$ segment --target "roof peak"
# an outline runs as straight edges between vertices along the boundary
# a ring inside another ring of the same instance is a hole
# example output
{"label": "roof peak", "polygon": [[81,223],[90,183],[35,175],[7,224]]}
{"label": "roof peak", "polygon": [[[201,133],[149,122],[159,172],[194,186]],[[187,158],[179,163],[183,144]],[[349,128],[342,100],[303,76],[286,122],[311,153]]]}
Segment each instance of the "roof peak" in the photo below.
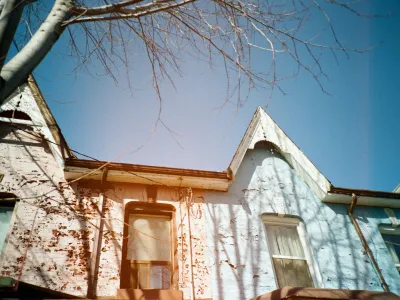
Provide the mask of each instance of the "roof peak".
{"label": "roof peak", "polygon": [[228,170],[235,176],[244,157],[247,150],[254,149],[254,145],[260,141],[267,141],[273,143],[281,152],[291,166],[295,169],[297,173],[310,187],[317,196],[322,199],[326,196],[331,187],[331,183],[329,181],[316,167],[311,161],[277,124],[260,105],[258,107],[245,133],[229,166]]}

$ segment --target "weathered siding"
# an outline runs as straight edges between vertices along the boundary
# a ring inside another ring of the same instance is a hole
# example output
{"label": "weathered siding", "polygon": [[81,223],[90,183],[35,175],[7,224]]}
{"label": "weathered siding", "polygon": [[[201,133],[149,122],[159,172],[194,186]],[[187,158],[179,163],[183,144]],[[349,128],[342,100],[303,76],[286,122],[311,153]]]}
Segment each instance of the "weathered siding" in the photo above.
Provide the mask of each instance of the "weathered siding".
{"label": "weathered siding", "polygon": [[3,109],[11,110],[17,108],[28,114],[34,123],[42,126],[30,126],[2,123],[0,127],[0,173],[5,175],[0,187],[0,191],[13,193],[20,199],[15,209],[15,216],[11,234],[2,252],[0,272],[4,276],[9,276],[22,281],[47,288],[77,295],[85,295],[87,287],[87,271],[94,229],[87,220],[86,213],[81,207],[91,205],[91,195],[84,198],[77,197],[73,190],[68,186],[63,178],[63,172],[54,156],[57,150],[42,138],[52,139],[51,135],[28,88],[23,87],[21,94],[15,96]]}
{"label": "weathered siding", "polygon": [[[282,213],[299,216],[304,222],[312,252],[315,257],[322,280],[322,287],[329,288],[382,290],[377,276],[364,250],[357,234],[347,214],[348,206],[322,203],[283,158],[278,153],[265,148],[258,148],[253,150],[248,150],[232,185],[227,193],[206,191],[205,196],[208,233],[213,280],[213,299],[247,299],[276,289],[275,278],[267,245],[265,231],[260,218],[261,213]],[[376,224],[386,221],[380,208],[360,208],[356,207],[356,216],[363,216],[363,220],[359,220],[364,231],[371,234],[370,238],[378,250],[378,260],[388,280],[393,292],[400,293],[400,277],[397,273],[377,230]]]}
{"label": "weathered siding", "polygon": [[[72,188],[66,185],[59,168],[44,144],[37,146],[22,146],[20,139],[17,144],[7,145],[7,156],[0,159],[0,171],[6,175],[0,190],[10,192],[20,197],[13,229],[2,257],[0,270],[2,275],[9,276],[28,283],[79,296],[85,296],[88,289],[88,282],[93,279],[90,275],[90,265],[98,216],[99,190],[82,188],[79,182]],[[210,270],[207,257],[205,224],[202,192],[194,192],[189,211],[191,218],[191,231],[189,231],[187,205],[180,197],[176,189],[160,188],[158,202],[172,204],[176,209],[176,216],[178,251],[176,257],[179,268],[178,277],[178,286],[184,293],[186,300],[191,298],[192,263],[196,299],[211,298]],[[97,296],[113,296],[120,285],[121,254],[123,239],[124,206],[131,201],[147,201],[145,185],[118,184],[104,193],[105,209],[105,223],[102,240],[97,286]],[[4,137],[11,141],[14,134],[21,136],[23,132],[16,131]],[[190,249],[189,238],[192,237],[192,261],[189,255]],[[23,142],[27,143],[28,139],[24,137]],[[8,128],[3,126],[1,132]]]}
{"label": "weathered siding", "polygon": [[[388,251],[385,243],[379,230],[379,225],[385,225],[392,226],[392,224],[386,213],[384,212],[384,208],[368,207],[364,206],[360,206],[355,208],[354,214],[361,229],[381,270],[385,280],[391,291],[399,295],[400,295],[400,275],[394,264],[391,256]],[[400,209],[393,209],[396,216],[400,216]]]}
{"label": "weathered siding", "polygon": [[[15,125],[2,123],[0,127],[0,173],[5,174],[0,186],[0,192],[14,193],[19,199],[15,212],[15,219],[11,233],[3,250],[0,260],[0,275],[9,276],[27,283],[78,296],[87,296],[89,282],[93,282],[90,270],[99,215],[100,189],[88,189],[81,181],[68,185],[63,177],[62,164],[57,147],[42,138],[53,139],[27,86],[1,109],[8,110],[17,109],[27,113],[38,126]],[[181,194],[186,191],[175,188],[162,187],[158,192],[158,202],[173,204],[176,209],[176,218],[178,251],[176,257],[178,265],[178,286],[184,293],[185,299],[190,299],[192,288],[192,277],[194,281],[194,292],[196,299],[212,298],[211,283],[206,244],[205,217],[202,191],[193,191],[193,197],[189,198],[189,212],[191,220],[191,232],[188,225],[188,212],[186,200]],[[147,201],[145,185],[117,184],[104,192],[105,210],[105,224],[101,244],[100,259],[96,292],[98,296],[114,296],[120,285],[121,252],[123,243],[124,207],[130,201]],[[189,254],[190,248],[189,238],[192,239],[192,259]]]}
{"label": "weathered siding", "polygon": [[[304,222],[311,250],[318,266],[322,287],[329,288],[381,290],[379,280],[347,214],[348,206],[322,203],[292,168],[279,154],[266,147],[248,151],[228,192],[217,192],[194,190],[192,196],[190,190],[164,186],[159,186],[157,202],[171,204],[177,209],[175,214],[178,273],[177,287],[184,292],[185,299],[191,299],[193,292],[195,299],[246,299],[277,289],[263,225],[259,215],[269,212],[281,213],[299,216]],[[70,185],[64,180],[61,155],[28,87],[24,86],[2,109],[10,110],[17,109],[26,112],[38,126],[17,125],[0,123],[0,173],[5,174],[0,186],[0,192],[14,193],[20,199],[16,207],[12,230],[0,258],[0,275],[9,276],[27,283],[78,296],[86,296],[90,285],[95,285],[97,296],[114,296],[120,284],[125,204],[132,201],[147,202],[146,185],[116,183],[102,193],[104,201],[104,229],[101,240],[97,283],[92,276],[93,251],[99,218],[100,189],[88,189],[89,183],[78,181]],[[382,208],[356,207],[355,214],[392,291],[400,295],[400,277],[395,268],[378,229],[378,224],[391,224]]]}

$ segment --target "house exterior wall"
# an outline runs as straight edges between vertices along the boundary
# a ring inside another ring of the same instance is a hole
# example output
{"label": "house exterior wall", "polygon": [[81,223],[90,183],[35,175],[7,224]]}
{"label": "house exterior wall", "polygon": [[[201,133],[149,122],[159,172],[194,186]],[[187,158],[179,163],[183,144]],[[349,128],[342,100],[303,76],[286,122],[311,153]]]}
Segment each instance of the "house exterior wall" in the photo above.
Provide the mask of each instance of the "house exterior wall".
{"label": "house exterior wall", "polygon": [[0,186],[0,192],[14,193],[19,199],[14,210],[14,220],[11,231],[1,254],[0,271],[2,276],[9,276],[25,282],[47,288],[77,295],[83,295],[86,291],[86,273],[88,258],[91,248],[91,240],[93,236],[93,226],[83,220],[85,218],[74,207],[79,200],[72,188],[68,186],[63,178],[63,173],[59,163],[60,156],[55,155],[53,144],[47,142],[42,138],[53,139],[46,125],[28,87],[24,86],[19,94],[15,95],[1,110],[9,110],[17,109],[28,114],[34,123],[41,126],[14,125],[2,123],[0,127],[0,171],[4,176]]}
{"label": "house exterior wall", "polygon": [[[247,152],[238,171],[237,175],[228,192],[205,191],[206,215],[208,230],[208,243],[210,250],[213,291],[213,299],[248,299],[271,291],[277,288],[267,243],[265,231],[260,215],[264,213],[277,213],[298,216],[304,223],[308,238],[308,243],[313,254],[321,279],[319,286],[325,288],[368,290],[382,291],[377,274],[372,267],[371,263],[347,214],[348,206],[321,202],[290,166],[281,155],[267,148],[256,148]],[[394,266],[393,262],[379,233],[377,225],[381,223],[390,223],[382,208],[364,207],[356,207],[355,215],[372,248],[392,292],[400,294],[400,277]]]}
{"label": "house exterior wall", "polygon": [[[79,183],[69,186],[62,177],[62,173],[45,143],[27,147],[27,143],[39,143],[38,139],[32,139],[21,130],[16,130],[8,134],[2,134],[8,130],[8,126],[2,126],[0,130],[2,137],[17,144],[1,144],[0,172],[5,174],[0,191],[13,193],[20,198],[15,210],[15,219],[12,230],[1,255],[0,270],[2,276],[9,276],[27,283],[78,296],[86,296],[90,280],[90,269],[99,215],[97,205],[100,200],[100,190],[83,187]],[[202,191],[194,191],[189,204],[179,196],[177,189],[159,188],[157,202],[172,204],[176,210],[175,216],[177,244],[178,286],[184,293],[186,299],[190,299],[192,275],[194,282],[196,299],[204,299],[211,298],[210,274],[206,246],[206,237]],[[118,184],[104,192],[105,221],[101,244],[97,289],[97,296],[114,296],[120,285],[120,274],[124,219],[124,208],[127,203],[133,201],[147,202],[146,189],[144,185],[125,184]],[[188,212],[191,216],[190,231],[188,221]],[[189,237],[193,240],[190,246]],[[193,276],[191,266],[193,263]]]}
{"label": "house exterior wall", "polygon": [[[17,109],[28,114],[34,123],[42,126],[33,126],[2,123],[0,127],[0,173],[4,175],[0,188],[0,192],[13,193],[20,199],[14,209],[13,224],[0,258],[0,276],[7,276],[30,284],[73,295],[86,297],[90,285],[95,285],[97,296],[115,296],[120,286],[121,253],[123,240],[124,208],[127,203],[133,201],[147,202],[146,185],[124,184],[116,184],[103,192],[104,210],[104,230],[101,238],[98,279],[94,284],[92,263],[96,232],[98,230],[100,190],[89,188],[80,181],[68,185],[63,176],[62,164],[57,147],[43,139],[53,140],[28,87],[24,86],[1,110]],[[203,191],[193,190],[190,196],[182,196],[189,194],[186,189],[159,187],[157,202],[172,204],[176,210],[175,217],[177,244],[178,286],[184,293],[185,299],[190,299],[192,291],[197,299],[208,299],[212,297],[210,275],[206,244],[205,215],[203,211],[204,201]],[[188,213],[191,217],[190,231],[188,221]],[[192,290],[192,278],[195,284]]]}
{"label": "house exterior wall", "polygon": [[[383,208],[360,206],[355,209],[354,213],[358,223],[379,266],[386,282],[393,293],[400,295],[400,275],[394,264],[391,256],[388,251],[385,243],[379,230],[379,225],[386,225],[390,227],[393,226],[388,216],[385,212]],[[393,209],[396,216],[400,216],[400,209]]]}
{"label": "house exterior wall", "polygon": [[[320,275],[319,287],[349,289],[381,290],[379,279],[370,262],[347,214],[348,206],[322,203],[291,166],[277,153],[268,148],[257,148],[247,151],[231,186],[227,192],[218,192],[186,189],[164,186],[158,187],[157,202],[170,204],[175,207],[178,278],[177,287],[184,292],[184,299],[246,299],[269,292],[277,288],[263,225],[260,218],[261,213],[278,213],[298,216],[304,222],[310,247]],[[116,182],[103,191],[90,187],[82,179],[69,185],[63,177],[63,163],[61,155],[28,86],[24,86],[1,110],[18,109],[28,114],[37,126],[17,125],[0,123],[0,173],[5,176],[0,184],[0,192],[14,193],[19,199],[15,208],[11,231],[0,257],[0,276],[8,276],[20,281],[73,295],[85,297],[90,287],[95,286],[97,296],[114,296],[120,285],[125,204],[134,201],[147,202],[146,186]],[[378,229],[379,224],[392,224],[382,208],[356,207],[355,215],[372,249],[384,276],[393,292],[400,294],[400,277],[394,266]],[[100,219],[99,213],[101,198],[104,202],[104,228],[101,236],[98,277],[96,282],[93,277],[93,260],[96,240]]]}
{"label": "house exterior wall", "polygon": [[[39,146],[1,145],[0,153],[7,154],[0,158],[0,172],[5,175],[0,192],[11,192],[21,198],[15,210],[15,219],[12,230],[2,254],[0,268],[2,276],[9,276],[27,283],[78,296],[86,296],[91,274],[90,269],[99,215],[97,205],[100,199],[100,190],[83,187],[78,183],[70,186],[63,180],[61,171],[48,150],[45,143]],[[176,210],[175,218],[177,243],[178,286],[184,293],[186,300],[191,298],[192,264],[196,299],[204,299],[211,298],[210,274],[206,246],[206,237],[202,191],[194,191],[189,206],[191,217],[191,227],[189,231],[187,203],[175,189],[160,188],[157,202],[172,204]],[[96,292],[98,296],[114,296],[120,287],[121,252],[123,240],[124,208],[127,203],[133,201],[147,202],[146,189],[144,185],[118,184],[104,192],[105,210],[105,221],[101,244],[98,276]],[[17,129],[13,134],[21,137],[24,132]],[[2,137],[10,140],[14,137],[10,134]],[[24,137],[22,143],[28,143],[32,140]],[[189,237],[193,238],[190,251]],[[0,130],[3,133],[6,126]]]}

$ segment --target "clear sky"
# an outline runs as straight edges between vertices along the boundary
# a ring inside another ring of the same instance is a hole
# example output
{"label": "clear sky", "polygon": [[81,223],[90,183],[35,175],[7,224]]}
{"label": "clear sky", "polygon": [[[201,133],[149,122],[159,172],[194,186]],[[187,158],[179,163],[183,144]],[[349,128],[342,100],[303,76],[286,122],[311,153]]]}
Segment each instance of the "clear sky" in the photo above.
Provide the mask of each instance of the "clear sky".
{"label": "clear sky", "polygon": [[[73,62],[60,53],[65,52],[65,40],[61,39],[53,50],[34,73],[42,91],[71,148],[102,160],[112,160],[129,145],[134,149],[143,145],[139,151],[122,155],[117,161],[139,164],[225,171],[257,107],[268,105],[267,112],[335,186],[390,191],[400,182],[400,102],[398,89],[400,85],[400,2],[396,0],[367,1],[362,10],[371,12],[392,15],[371,19],[355,18],[336,10],[332,12],[332,21],[344,45],[364,47],[373,45],[382,40],[383,44],[367,53],[351,55],[349,60],[344,56],[339,56],[339,66],[328,52],[322,60],[325,71],[330,77],[324,86],[333,96],[324,94],[310,76],[302,72],[299,77],[286,81],[283,85],[286,95],[275,92],[271,100],[267,101],[268,91],[253,91],[246,105],[238,111],[233,104],[217,109],[224,101],[226,87],[220,67],[210,71],[208,65],[188,58],[182,66],[183,77],[173,77],[178,91],[164,84],[163,89],[164,101],[162,119],[175,133],[179,146],[164,127],[159,126],[149,140],[145,140],[153,128],[158,111],[158,101],[151,85],[151,78],[144,57],[137,54],[132,55],[133,67],[131,74],[135,88],[132,96],[126,88],[123,71],[120,76],[120,86],[116,86],[109,78],[99,75],[93,77],[84,72],[72,75]],[[259,54],[256,58],[259,64],[269,61],[270,57]],[[316,22],[309,25],[326,29],[324,24]],[[293,68],[282,59],[281,68]]]}

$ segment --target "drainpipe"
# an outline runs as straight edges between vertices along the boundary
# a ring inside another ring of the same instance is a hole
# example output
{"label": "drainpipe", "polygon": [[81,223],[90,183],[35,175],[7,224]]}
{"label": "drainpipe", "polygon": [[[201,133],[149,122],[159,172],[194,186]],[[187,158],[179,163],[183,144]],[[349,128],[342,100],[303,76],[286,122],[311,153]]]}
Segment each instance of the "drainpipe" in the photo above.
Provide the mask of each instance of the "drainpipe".
{"label": "drainpipe", "polygon": [[105,192],[105,186],[107,179],[108,172],[108,168],[106,166],[103,170],[100,191],[97,211],[98,213],[97,223],[96,225],[98,229],[95,233],[94,242],[91,260],[90,265],[90,279],[88,283],[87,298],[97,298],[97,285],[98,281],[99,269],[101,250],[102,240],[105,220],[104,217],[104,211],[106,199]]}
{"label": "drainpipe", "polygon": [[364,248],[368,255],[380,279],[381,285],[386,292],[390,292],[389,287],[386,282],[376,261],[370,248],[369,247],[367,242],[359,226],[359,225],[354,216],[354,210],[357,204],[358,198],[357,196],[354,192],[352,195],[352,200],[348,213],[351,220],[362,243]]}
{"label": "drainpipe", "polygon": [[189,187],[186,191],[186,202],[187,212],[188,222],[189,242],[189,257],[190,263],[191,283],[191,300],[195,300],[195,288],[194,283],[193,264],[193,250],[192,239],[191,222],[191,218],[190,207],[192,203],[192,191]]}

